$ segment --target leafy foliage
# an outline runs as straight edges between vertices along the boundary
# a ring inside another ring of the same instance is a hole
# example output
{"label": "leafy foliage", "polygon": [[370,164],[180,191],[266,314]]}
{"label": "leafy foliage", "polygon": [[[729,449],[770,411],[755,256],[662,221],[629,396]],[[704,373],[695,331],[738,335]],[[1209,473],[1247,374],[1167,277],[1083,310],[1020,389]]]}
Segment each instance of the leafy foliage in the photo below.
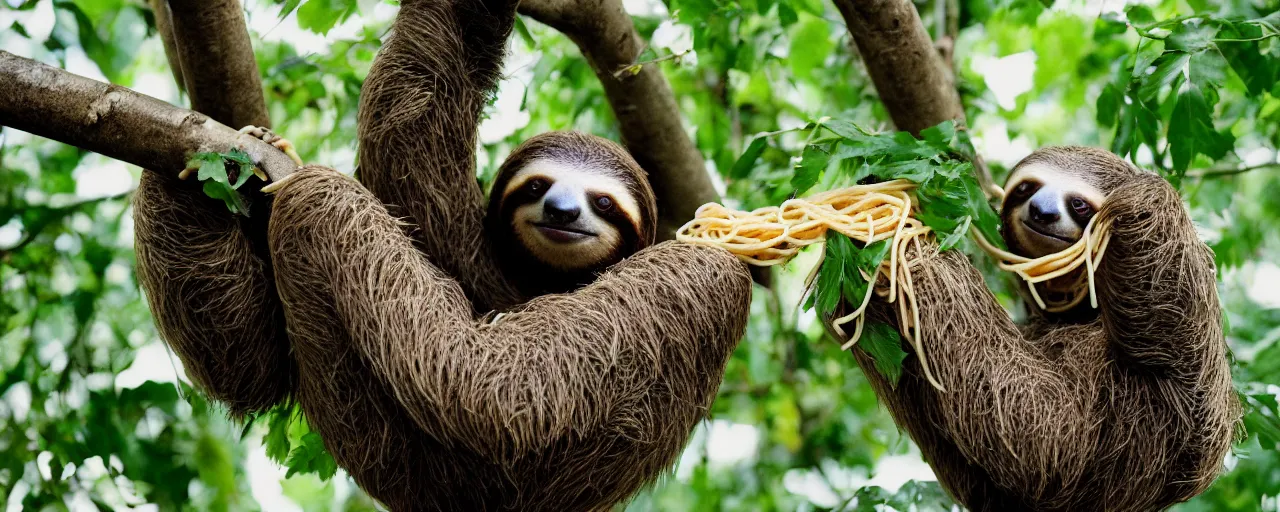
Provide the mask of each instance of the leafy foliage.
{"label": "leafy foliage", "polygon": [[[1141,36],[1128,73],[1121,69],[1114,82],[1104,89],[1098,100],[1098,121],[1106,127],[1117,127],[1111,150],[1121,155],[1134,155],[1138,146],[1144,146],[1155,155],[1154,164],[1176,181],[1180,180],[1202,154],[1208,162],[1220,160],[1235,148],[1235,137],[1230,130],[1215,127],[1214,108],[1221,100],[1221,90],[1227,80],[1239,80],[1246,99],[1261,99],[1265,95],[1274,96],[1270,90],[1280,73],[1280,53],[1271,41],[1280,36],[1280,12],[1254,19],[1204,14],[1175,17],[1158,21],[1150,7],[1134,4],[1124,11],[1130,25]],[[1160,132],[1164,132],[1168,143],[1161,148]],[[1121,24],[1126,23],[1113,17],[1108,23]]]}
{"label": "leafy foliage", "polygon": [[[950,175],[967,176],[968,137],[999,177],[1021,155],[1039,145],[1076,143],[1110,147],[1178,182],[1217,260],[1238,387],[1249,407],[1243,439],[1215,486],[1177,511],[1272,510],[1280,490],[1280,412],[1275,404],[1280,380],[1280,301],[1267,291],[1280,261],[1280,167],[1275,166],[1280,129],[1275,0],[1153,0],[1126,9],[1111,1],[1081,9],[1068,1],[960,0],[958,16],[942,18],[936,0],[915,2],[932,36],[955,35],[955,68],[970,130],[898,142],[832,3],[818,0],[664,0],[634,11],[637,29],[651,45],[640,61],[693,51],[659,63],[670,81],[692,137],[731,204],[745,209],[778,204],[802,189],[852,183],[884,165],[932,169],[942,201],[932,225],[955,234],[967,228],[942,222],[980,210],[960,197],[976,197]],[[128,198],[141,170],[6,129],[0,138],[0,495],[28,510],[61,509],[69,502],[105,510],[152,503],[162,510],[246,510],[279,508],[259,482],[281,479],[278,492],[307,510],[374,510],[340,469],[323,482],[331,469],[296,411],[275,410],[246,426],[233,424],[184,382],[160,343],[134,276]],[[728,366],[719,398],[673,474],[628,505],[633,510],[945,510],[951,505],[839,346],[825,338],[814,311],[801,311],[804,276],[831,247],[806,253],[776,275],[774,288],[757,290],[747,334]],[[389,0],[245,0],[274,127],[297,145],[304,159],[354,171],[355,114],[359,89],[389,24]],[[0,48],[181,103],[144,1],[132,0],[11,0],[0,5]],[[486,181],[516,142],[548,129],[578,129],[618,139],[616,124],[596,77],[571,40],[526,18],[510,45],[513,56],[481,137],[480,174]],[[1018,315],[1014,281],[990,266],[960,235],[953,250],[969,251],[998,298]],[[897,144],[901,163],[849,152]],[[859,343],[880,361],[878,327],[872,325]],[[985,231],[991,223],[971,213],[968,225]],[[859,265],[830,265],[841,280]],[[843,280],[828,289],[845,294]]]}
{"label": "leafy foliage", "polygon": [[[195,153],[186,165],[197,170],[197,178],[203,182],[203,191],[208,197],[223,201],[231,213],[249,216],[249,210],[244,200],[237,190],[247,182],[250,176],[255,174],[254,164],[248,155],[241,150],[235,149],[225,154],[212,152]],[[235,167],[232,173],[228,173],[228,165]],[[233,182],[231,176],[235,176]]]}
{"label": "leafy foliage", "polygon": [[[973,150],[967,138],[950,120],[921,131],[919,139],[904,131],[894,134],[872,133],[848,121],[824,119],[809,126],[816,134],[820,128],[835,135],[814,141],[805,148],[791,183],[797,193],[806,192],[831,170],[829,182],[842,184],[905,179],[917,184],[915,195],[920,207],[918,218],[934,231],[941,250],[953,249],[974,225],[990,240],[1000,241],[998,217],[979,186],[970,160]],[[840,233],[828,232],[823,260],[815,278],[813,292],[805,304],[805,310],[816,307],[819,318],[833,318],[842,300],[854,308],[863,303],[889,247],[888,240],[862,246]],[[871,323],[863,334],[867,342],[859,341],[857,346],[871,354],[879,371],[896,385],[906,353],[901,350],[898,333],[882,324]]]}

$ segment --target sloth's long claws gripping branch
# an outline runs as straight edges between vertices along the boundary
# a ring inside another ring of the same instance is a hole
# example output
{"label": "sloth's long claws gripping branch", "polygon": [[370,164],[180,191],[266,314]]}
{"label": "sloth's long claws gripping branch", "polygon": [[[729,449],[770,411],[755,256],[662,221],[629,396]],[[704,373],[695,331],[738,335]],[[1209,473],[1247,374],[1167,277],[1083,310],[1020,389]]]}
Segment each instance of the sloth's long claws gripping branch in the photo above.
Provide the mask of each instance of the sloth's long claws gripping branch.
{"label": "sloth's long claws gripping branch", "polygon": [[174,173],[186,167],[188,157],[199,152],[228,152],[234,149],[243,150],[273,180],[280,180],[292,173],[298,166],[288,155],[268,143],[216,122],[206,116],[118,86],[90,79],[0,50],[0,120],[0,124],[95,152],[148,169],[171,169]]}
{"label": "sloth's long claws gripping branch", "polygon": [[[842,325],[852,321],[856,328],[841,347],[846,351],[857,343],[863,331],[866,309],[874,294],[896,304],[900,331],[915,351],[927,380],[939,390],[946,390],[933,374],[923,349],[920,318],[913,290],[909,249],[914,244],[919,255],[919,237],[932,235],[932,230],[919,219],[918,201],[914,198],[916,183],[900,179],[869,185],[857,185],[816,194],[807,198],[787,200],[777,207],[767,207],[748,212],[733,210],[712,202],[699,208],[696,217],[676,232],[679,241],[723,248],[750,265],[769,266],[787,263],[805,247],[826,241],[828,230],[834,230],[865,246],[889,240],[888,254],[872,274],[861,276],[869,282],[865,296],[844,298],[856,301],[856,309],[831,321],[836,334],[845,335]],[[1035,259],[1025,258],[998,248],[982,237],[980,230],[973,230],[980,246],[997,260],[1002,269],[1016,273],[1026,281],[1039,307],[1050,312],[1069,309],[1093,294],[1093,274],[1107,246],[1110,225],[1090,223],[1080,241],[1060,252]],[[1037,284],[1068,274],[1083,265],[1087,268],[1065,298],[1047,302],[1036,291]],[[810,291],[817,271],[816,267],[805,282]]]}

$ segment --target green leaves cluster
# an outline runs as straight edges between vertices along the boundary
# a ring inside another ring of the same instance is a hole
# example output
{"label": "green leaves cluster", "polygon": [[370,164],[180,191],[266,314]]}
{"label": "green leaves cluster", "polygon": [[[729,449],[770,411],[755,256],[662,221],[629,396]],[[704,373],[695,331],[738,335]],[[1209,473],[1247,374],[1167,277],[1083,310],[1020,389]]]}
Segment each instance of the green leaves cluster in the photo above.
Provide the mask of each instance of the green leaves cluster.
{"label": "green leaves cluster", "polygon": [[[187,164],[188,168],[198,169],[197,178],[203,182],[203,191],[208,197],[223,201],[231,213],[249,216],[249,207],[238,191],[254,173],[254,164],[248,154],[238,149],[234,149],[227,153],[205,152],[197,153],[190,158]],[[232,167],[233,174],[228,172],[228,166]],[[231,175],[235,176],[233,182]]]}
{"label": "green leaves cluster", "polygon": [[272,460],[288,468],[286,478],[304,474],[315,474],[322,481],[327,481],[335,475],[337,470],[336,461],[323,445],[323,440],[319,434],[311,430],[300,410],[295,404],[280,404],[267,411],[248,419],[241,433],[243,439],[256,424],[265,424],[266,430],[263,441],[267,456]]}
{"label": "green leaves cluster", "polygon": [[[916,138],[907,132],[873,133],[847,121],[823,119],[811,125],[813,142],[805,147],[791,182],[796,194],[802,194],[823,181],[832,188],[854,184],[906,179],[919,185],[914,194],[919,204],[918,218],[933,230],[941,250],[953,249],[973,226],[988,239],[1001,244],[998,215],[989,204],[975,177],[972,161],[973,150],[966,133],[949,121],[924,130]],[[821,318],[835,317],[842,302],[855,308],[863,302],[874,277],[888,252],[889,240],[864,246],[837,232],[828,232],[824,256],[814,280],[813,290],[805,304],[806,309],[815,308]],[[898,333],[887,325],[869,324],[858,345],[873,356],[877,369],[896,385],[905,356]],[[754,140],[742,159],[754,158],[752,151],[764,137]],[[815,137],[821,131],[830,136]]]}
{"label": "green leaves cluster", "polygon": [[[1134,4],[1125,10],[1128,23],[1141,37],[1130,68],[1120,72],[1113,82],[1106,85],[1097,101],[1097,120],[1101,125],[1116,128],[1111,150],[1122,155],[1135,155],[1138,146],[1146,146],[1155,157],[1155,164],[1177,183],[1189,169],[1222,159],[1235,148],[1236,136],[1227,128],[1217,128],[1215,109],[1220,106],[1221,92],[1231,81],[1240,84],[1246,98],[1280,97],[1280,45],[1275,44],[1280,34],[1280,13],[1249,19],[1200,14],[1157,21],[1150,7]],[[1124,22],[1112,19],[1111,23],[1121,27]],[[1161,144],[1162,133],[1168,144]]]}

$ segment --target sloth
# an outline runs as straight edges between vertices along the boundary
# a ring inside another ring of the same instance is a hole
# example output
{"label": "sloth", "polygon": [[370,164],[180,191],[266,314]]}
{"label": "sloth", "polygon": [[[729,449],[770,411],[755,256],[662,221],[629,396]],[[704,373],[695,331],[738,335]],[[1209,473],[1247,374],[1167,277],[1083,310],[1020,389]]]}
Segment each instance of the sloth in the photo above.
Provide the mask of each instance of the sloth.
{"label": "sloth", "polygon": [[[918,248],[912,270],[924,351],[946,391],[935,390],[925,379],[918,360],[910,358],[896,387],[879,375],[866,351],[854,350],[855,358],[897,423],[915,440],[946,492],[974,511],[1041,510],[1159,510],[1203,492],[1219,473],[1237,431],[1241,409],[1231,383],[1211,251],[1200,240],[1176,190],[1156,174],[1140,170],[1107,151],[1082,147],[1049,147],[1034,152],[1012,169],[1001,211],[1003,235],[1012,251],[1031,258],[1056,252],[1078,241],[1091,220],[1111,223],[1111,239],[1095,274],[1098,309],[1086,302],[1065,314],[1038,312],[1017,326],[988,290],[979,271],[958,251],[939,252],[933,243]],[[870,318],[897,326],[894,306],[875,299],[867,311]]]}
{"label": "sloth", "polygon": [[568,292],[590,283],[605,269],[653,243],[656,235],[657,211],[655,197],[644,172],[627,151],[616,143],[600,137],[574,132],[552,132],[533,137],[514,150],[501,167],[491,189],[485,227],[501,269],[514,280],[513,284],[526,296]]}
{"label": "sloth", "polygon": [[531,138],[504,161],[487,202],[476,180],[477,123],[498,78],[506,43],[517,17],[515,0],[405,0],[362,88],[359,112],[359,182],[324,167],[307,166],[274,185],[268,238],[275,279],[297,368],[296,400],[334,458],[368,494],[392,510],[606,510],[629,498],[671,468],[696,425],[706,417],[734,348],[743,335],[750,308],[751,280],[746,266],[724,250],[673,242],[654,244],[657,208],[644,173],[621,146],[595,136],[555,132]]}

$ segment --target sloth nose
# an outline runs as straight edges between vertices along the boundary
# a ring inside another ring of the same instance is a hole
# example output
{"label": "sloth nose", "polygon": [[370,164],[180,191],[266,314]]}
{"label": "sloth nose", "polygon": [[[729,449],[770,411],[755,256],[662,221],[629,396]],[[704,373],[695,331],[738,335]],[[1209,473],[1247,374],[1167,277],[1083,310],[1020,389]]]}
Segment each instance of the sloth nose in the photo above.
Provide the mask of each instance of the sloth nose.
{"label": "sloth nose", "polygon": [[581,211],[577,201],[566,195],[560,195],[556,196],[548,196],[544,202],[544,216],[547,222],[561,225],[568,224],[576,220],[579,216]]}
{"label": "sloth nose", "polygon": [[1042,199],[1038,198],[1034,198],[1028,205],[1028,210],[1031,220],[1039,224],[1046,225],[1052,224],[1060,218],[1060,213],[1057,207],[1047,198]]}

